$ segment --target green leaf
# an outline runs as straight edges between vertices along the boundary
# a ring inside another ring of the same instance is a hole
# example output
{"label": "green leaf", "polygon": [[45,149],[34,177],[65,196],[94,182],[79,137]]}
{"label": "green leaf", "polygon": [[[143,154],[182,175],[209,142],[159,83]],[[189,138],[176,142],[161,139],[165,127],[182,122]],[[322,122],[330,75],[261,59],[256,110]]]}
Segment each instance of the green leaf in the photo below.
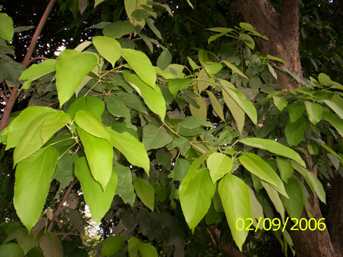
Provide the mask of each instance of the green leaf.
{"label": "green leaf", "polygon": [[5,39],[3,40],[11,41],[13,37],[14,33],[14,28],[13,21],[11,17],[4,13],[0,13],[0,25],[1,23],[0,30],[0,38]]}
{"label": "green leaf", "polygon": [[264,183],[262,180],[261,182],[267,194],[274,206],[276,210],[280,215],[283,221],[284,221],[285,215],[285,208],[277,191],[271,186],[267,183]]}
{"label": "green leaf", "polygon": [[285,134],[288,145],[293,146],[295,146],[302,142],[304,140],[305,132],[305,131],[307,127],[307,121],[303,117],[294,122],[295,123],[288,122],[285,128]]}
{"label": "green leaf", "polygon": [[58,156],[57,150],[52,147],[48,147],[42,149],[23,161],[19,162],[16,169],[14,191],[14,206],[18,216],[27,229],[30,231],[40,218],[50,188],[50,184],[53,178]]}
{"label": "green leaf", "polygon": [[104,35],[110,37],[112,37],[118,39],[128,34],[136,32],[135,31],[135,27],[128,21],[118,21],[113,23],[112,23],[104,27],[103,32]]}
{"label": "green leaf", "polygon": [[189,117],[186,117],[180,122],[178,124],[179,127],[190,129],[195,129],[203,126],[206,127],[212,127],[212,124],[209,122],[203,119],[197,117],[191,116],[187,116]]}
{"label": "green leaf", "polygon": [[190,166],[190,162],[187,160],[182,158],[178,158],[173,169],[168,177],[175,181],[177,181],[181,182],[184,178],[185,177]]}
{"label": "green leaf", "polygon": [[52,113],[57,111],[53,109],[48,107],[38,106],[30,106],[21,111],[20,113],[16,118],[12,120],[7,128],[7,141],[6,150],[17,146],[17,145],[20,141],[22,137],[26,132],[27,128],[31,125],[32,122],[40,116],[42,117],[49,113]]}
{"label": "green leaf", "polygon": [[245,114],[243,110],[241,108],[233,99],[224,89],[222,92],[224,101],[227,106],[229,109],[235,121],[238,131],[242,134],[244,128],[245,120]]}
{"label": "green leaf", "polygon": [[211,178],[207,169],[197,167],[193,162],[186,176],[182,181],[179,190],[179,197],[181,205],[182,210],[187,223],[193,233],[195,228],[206,214],[210,208],[211,202],[215,192],[215,185],[212,183]]}
{"label": "green leaf", "polygon": [[290,178],[288,182],[286,184],[286,190],[289,196],[289,199],[283,198],[282,199],[285,207],[290,217],[295,218],[300,218],[305,207],[304,199],[304,195],[302,187],[296,178]]}
{"label": "green leaf", "polygon": [[223,66],[221,63],[208,61],[201,64],[204,66],[204,67],[207,73],[212,76],[218,73],[222,70]]}
{"label": "green leaf", "polygon": [[56,60],[52,59],[48,59],[38,64],[34,64],[32,65],[28,68],[24,70],[19,78],[19,80],[25,81],[25,86],[22,87],[22,89],[28,89],[31,84],[31,82],[40,78],[50,73],[55,71],[56,67]]}
{"label": "green leaf", "polygon": [[307,113],[308,117],[312,124],[316,125],[317,123],[321,121],[324,109],[323,108],[321,105],[313,102],[305,101],[305,106]]}
{"label": "green leaf", "polygon": [[172,136],[169,135],[163,126],[159,127],[156,126],[152,124],[147,124],[143,129],[143,143],[145,146],[147,150],[156,149],[161,148],[168,144],[173,140]]}
{"label": "green leaf", "polygon": [[194,105],[191,103],[189,106],[190,110],[192,115],[200,119],[206,120],[207,118],[208,103],[206,98],[201,96],[195,96],[194,98],[193,96],[193,101]]}
{"label": "green leaf", "polygon": [[[18,244],[14,243],[8,243],[6,244],[1,244],[0,247],[0,257],[24,257],[24,253],[23,251]],[[1,24],[1,20],[0,18],[0,22]]]}
{"label": "green leaf", "polygon": [[105,1],[103,0],[95,0],[94,4],[94,8],[95,8],[100,4]]}
{"label": "green leaf", "polygon": [[48,112],[44,115],[39,116],[30,122],[31,123],[27,126],[23,135],[15,148],[13,157],[14,159],[14,165],[33,154],[43,146],[53,135],[67,124],[70,123],[70,117],[65,113],[61,111],[55,111],[51,112]]}
{"label": "green leaf", "polygon": [[128,241],[128,247],[129,257],[158,257],[158,255],[157,251],[154,246],[153,246],[149,243],[145,243],[135,237],[131,237]]}
{"label": "green leaf", "polygon": [[271,166],[265,161],[262,158],[255,154],[251,153],[243,153],[239,158],[240,163],[244,166],[245,170],[246,169],[261,179],[273,185],[276,190],[286,197],[288,197],[284,187],[283,183],[277,174]]}
{"label": "green leaf", "polygon": [[161,119],[162,120],[164,120],[166,112],[166,103],[162,93],[159,87],[156,86],[153,88],[149,86],[145,83],[137,76],[128,72],[123,73],[125,79],[142,97],[144,101],[151,111],[158,115]]}
{"label": "green leaf", "polygon": [[148,175],[149,173],[150,165],[150,161],[146,150],[144,144],[139,141],[138,139],[127,132],[123,132],[121,133],[114,130],[108,129],[110,136],[110,141],[115,148],[124,155],[127,160],[133,165],[143,168]]}
{"label": "green leaf", "polygon": [[270,152],[293,160],[297,162],[301,165],[305,167],[305,163],[301,157],[296,151],[273,140],[269,139],[265,139],[261,138],[252,137],[250,138],[245,138],[240,140],[240,142],[246,145],[256,148],[269,151]]}
{"label": "green leaf", "polygon": [[155,21],[153,19],[149,18],[146,21],[148,26],[153,33],[160,39],[163,40],[161,33],[157,27],[155,25]]}
{"label": "green leaf", "polygon": [[153,186],[148,182],[150,181],[140,178],[136,178],[133,183],[135,191],[138,197],[143,203],[146,207],[147,207],[152,211],[154,211],[155,199],[155,190]]}
{"label": "green leaf", "polygon": [[183,90],[184,89],[189,88],[192,84],[192,79],[186,78],[182,78],[180,79],[174,79],[168,80],[168,88],[171,94],[175,97],[179,91]]}
{"label": "green leaf", "polygon": [[145,257],[158,257],[158,255],[157,251],[154,246],[149,243],[141,243],[139,247],[140,256]]}
{"label": "green leaf", "polygon": [[323,116],[325,120],[331,124],[331,126],[333,126],[341,136],[342,138],[343,136],[343,120],[341,119],[336,115],[331,112],[325,112],[325,114]]}
{"label": "green leaf", "polygon": [[115,96],[105,97],[106,107],[110,114],[111,114],[116,117],[121,117],[125,118],[126,121],[130,121],[131,119],[130,109],[125,105],[124,101],[123,101],[118,97]]}
{"label": "green leaf", "polygon": [[320,73],[318,76],[319,83],[325,86],[330,86],[334,84],[334,80],[333,82],[332,79],[328,75],[324,73]]}
{"label": "green leaf", "polygon": [[231,96],[234,100],[247,115],[250,119],[256,126],[257,123],[257,112],[255,107],[251,101],[241,92],[234,87],[230,82],[223,80],[221,80],[221,82],[224,87],[224,91]]}
{"label": "green leaf", "polygon": [[287,183],[290,177],[291,178],[293,176],[294,170],[292,166],[290,161],[289,160],[277,157],[276,160],[277,166],[280,172],[281,177],[283,181]]}
{"label": "green leaf", "polygon": [[225,155],[221,153],[213,153],[208,157],[207,162],[207,166],[210,172],[210,175],[212,180],[214,184],[220,179],[228,173],[232,172],[233,163],[232,159]]}
{"label": "green leaf", "polygon": [[101,220],[110,208],[116,191],[117,185],[117,174],[111,170],[110,179],[107,184],[105,191],[93,177],[88,165],[85,157],[79,157],[75,162],[75,175],[80,182],[85,201],[89,205],[92,217],[96,222],[100,222]]}
{"label": "green leaf", "polygon": [[107,140],[93,136],[82,129],[81,128],[77,128],[78,133],[82,143],[84,150],[92,175],[97,182],[102,186],[103,190],[106,190],[107,186],[110,181],[112,174],[113,148],[111,144]]}
{"label": "green leaf", "polygon": [[223,121],[225,121],[224,113],[223,111],[223,107],[222,105],[217,98],[211,91],[207,91],[207,93],[209,97],[212,107],[216,115]]}
{"label": "green leaf", "polygon": [[242,252],[242,247],[248,235],[248,231],[242,230],[238,230],[237,225],[237,220],[242,219],[245,228],[246,227],[248,218],[253,218],[251,206],[250,189],[242,180],[235,176],[228,173],[219,183],[218,190],[224,210],[228,225],[229,225],[233,239],[237,246]]}
{"label": "green leaf", "polygon": [[326,105],[330,107],[342,120],[343,118],[343,98],[337,95],[334,95],[330,100],[326,100],[324,101]]}
{"label": "green leaf", "polygon": [[301,174],[304,178],[306,182],[310,187],[311,189],[318,197],[323,203],[326,203],[326,194],[323,186],[319,179],[316,176],[316,175],[303,167],[294,162],[292,162],[292,164],[293,168]]}
{"label": "green leaf", "polygon": [[248,47],[253,50],[255,47],[255,42],[253,38],[249,35],[245,33],[240,33],[239,36],[239,40],[243,41],[247,47]]}
{"label": "green leaf", "polygon": [[67,111],[74,120],[74,118],[76,113],[81,110],[86,111],[90,113],[100,121],[105,109],[105,105],[103,101],[99,98],[94,96],[83,96],[78,98],[69,106]]}
{"label": "green leaf", "polygon": [[109,140],[110,137],[108,131],[102,123],[95,117],[89,112],[84,110],[79,110],[76,114],[74,118],[75,123],[82,129],[93,136]]}
{"label": "green leaf", "polygon": [[143,28],[145,24],[145,17],[142,15],[136,15],[137,12],[144,11],[144,6],[145,8],[148,4],[148,0],[124,0],[124,2],[126,13],[130,21],[134,26],[139,26],[137,27]]}
{"label": "green leaf", "polygon": [[58,98],[61,106],[71,98],[74,93],[79,87],[87,74],[93,70],[97,63],[97,58],[95,54],[85,52],[81,52],[74,50],[66,50],[57,58],[56,65],[56,85],[58,94]]}
{"label": "green leaf", "polygon": [[226,60],[223,60],[223,63],[233,72],[231,73],[235,73],[246,79],[249,79],[242,71],[233,64]]}
{"label": "green leaf", "polygon": [[170,52],[167,48],[164,48],[160,55],[159,56],[157,60],[157,66],[163,70],[170,64],[171,64],[172,60],[172,56]]}
{"label": "green leaf", "polygon": [[117,173],[118,179],[118,184],[117,191],[116,193],[121,197],[124,202],[125,203],[129,204],[133,207],[136,197],[132,181],[132,175],[131,171],[128,167],[121,165],[118,163],[115,164],[115,169]]}
{"label": "green leaf", "polygon": [[118,41],[110,37],[104,36],[95,36],[97,37],[93,37],[92,41],[96,49],[102,57],[104,57],[114,68],[114,66],[116,62],[121,56],[121,47]]}
{"label": "green leaf", "polygon": [[59,190],[62,190],[68,186],[72,181],[74,179],[73,174],[74,155],[70,154],[66,154],[61,158],[60,158],[57,164],[55,173],[54,175],[54,179],[56,179],[60,184]]}
{"label": "green leaf", "polygon": [[101,256],[106,257],[112,257],[122,249],[125,247],[125,237],[123,236],[117,235],[119,236],[111,236],[107,238],[101,242],[101,251],[100,249]]}
{"label": "green leaf", "polygon": [[275,106],[276,106],[279,111],[281,111],[285,108],[286,108],[288,104],[287,100],[283,97],[275,96],[273,96],[273,101]]}
{"label": "green leaf", "polygon": [[298,119],[302,117],[302,116],[305,111],[305,107],[303,103],[304,102],[295,102],[287,106],[289,115],[289,119],[292,123],[297,121]]}
{"label": "green leaf", "polygon": [[187,58],[187,59],[189,63],[189,64],[191,67],[193,71],[200,68],[200,66],[196,64],[192,58],[188,57]]}
{"label": "green leaf", "polygon": [[140,78],[143,81],[152,88],[156,88],[156,72],[150,60],[146,55],[146,54],[140,51],[132,49],[122,49],[122,55],[123,57]]}
{"label": "green leaf", "polygon": [[189,6],[193,9],[194,9],[194,7],[190,0],[186,0]]}

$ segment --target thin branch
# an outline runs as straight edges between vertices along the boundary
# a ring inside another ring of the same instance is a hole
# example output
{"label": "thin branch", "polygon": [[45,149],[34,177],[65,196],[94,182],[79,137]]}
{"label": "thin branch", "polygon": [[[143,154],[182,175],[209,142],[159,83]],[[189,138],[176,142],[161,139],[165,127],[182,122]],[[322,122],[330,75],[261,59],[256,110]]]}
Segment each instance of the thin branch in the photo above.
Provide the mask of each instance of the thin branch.
{"label": "thin branch", "polygon": [[[32,55],[37,43],[43,28],[51,11],[53,8],[57,0],[50,0],[37,26],[30,43],[23,61],[22,62],[23,66],[26,67],[30,64]],[[10,96],[6,104],[4,111],[3,116],[0,122],[0,131],[6,127],[8,125],[10,116],[11,113],[19,93],[18,89],[14,86],[11,89],[11,91]]]}
{"label": "thin branch", "polygon": [[48,17],[54,6],[57,0],[50,0],[38,24],[31,40],[31,42],[27,50],[26,54],[22,63],[25,67],[29,65],[30,64],[30,60],[39,38],[41,34],[43,28],[46,22]]}
{"label": "thin branch", "polygon": [[59,216],[62,212],[64,208],[64,204],[67,200],[69,196],[72,191],[72,189],[76,183],[75,179],[74,181],[71,182],[68,187],[65,191],[63,196],[53,215],[53,217],[48,227],[48,231],[51,231],[55,222]]}

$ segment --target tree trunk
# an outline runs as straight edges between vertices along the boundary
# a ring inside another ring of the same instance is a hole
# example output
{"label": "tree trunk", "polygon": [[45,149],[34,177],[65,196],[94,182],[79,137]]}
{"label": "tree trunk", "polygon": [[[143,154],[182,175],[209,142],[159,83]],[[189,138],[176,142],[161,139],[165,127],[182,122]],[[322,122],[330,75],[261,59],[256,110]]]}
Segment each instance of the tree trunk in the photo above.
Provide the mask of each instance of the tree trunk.
{"label": "tree trunk", "polygon": [[328,216],[329,226],[329,231],[332,236],[331,236],[333,244],[336,250],[340,255],[338,256],[343,256],[343,199],[343,178],[338,174],[334,179],[332,183],[332,189],[330,190],[329,205],[329,212]]}
{"label": "tree trunk", "polygon": [[[296,75],[302,78],[302,69],[300,60],[299,45],[299,15],[298,0],[284,0],[281,13],[277,12],[268,0],[241,0],[239,4],[240,11],[245,20],[255,26],[257,30],[267,36],[269,40],[259,42],[262,52],[274,55],[283,59],[286,63],[281,67]],[[298,85],[285,74],[280,72],[278,76],[278,83],[281,88],[286,88],[290,89],[295,87]]]}
{"label": "tree trunk", "polygon": [[[281,12],[277,12],[269,0],[239,0],[239,9],[244,19],[255,26],[257,30],[267,36],[269,40],[259,42],[262,52],[280,57],[286,62],[281,67],[301,78],[303,77],[299,48],[299,0],[282,0]],[[327,230],[322,232],[318,231],[309,231],[292,233],[292,237],[294,242],[296,252],[296,256],[303,257],[343,257],[338,250],[334,249],[334,245],[338,249],[342,249],[343,231],[343,227],[335,227],[337,236],[333,237],[334,241],[331,241],[330,236]],[[285,74],[279,73],[278,78],[278,83],[281,88],[286,89],[290,89],[297,86],[296,82],[291,79]],[[310,211],[317,219],[322,217],[318,199],[314,197],[309,205]],[[340,223],[343,223],[343,209],[342,212],[338,213],[336,219],[340,219]],[[343,204],[343,191],[342,186],[339,193]]]}

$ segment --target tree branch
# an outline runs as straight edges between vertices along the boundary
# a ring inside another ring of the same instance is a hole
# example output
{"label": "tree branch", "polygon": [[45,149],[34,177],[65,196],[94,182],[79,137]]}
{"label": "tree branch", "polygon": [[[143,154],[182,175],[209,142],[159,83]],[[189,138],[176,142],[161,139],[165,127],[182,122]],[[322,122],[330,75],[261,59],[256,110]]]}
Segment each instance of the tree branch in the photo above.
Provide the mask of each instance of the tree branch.
{"label": "tree branch", "polygon": [[64,203],[67,201],[70,194],[72,190],[72,189],[76,183],[75,179],[74,181],[71,182],[68,187],[65,191],[63,196],[53,215],[52,219],[48,227],[48,231],[51,231],[56,220],[63,210],[64,208]]}
{"label": "tree branch", "polygon": [[[48,17],[54,6],[57,0],[50,0],[36,28],[25,56],[22,62],[23,66],[26,67],[30,64],[32,55],[37,43],[43,28],[46,22]],[[11,90],[10,96],[6,104],[4,111],[3,116],[0,122],[0,131],[6,127],[8,125],[10,116],[18,95],[18,90],[14,85]]]}
{"label": "tree branch", "polygon": [[286,37],[292,37],[299,42],[299,0],[283,0],[282,3],[281,20],[281,26],[282,32],[285,36]]}

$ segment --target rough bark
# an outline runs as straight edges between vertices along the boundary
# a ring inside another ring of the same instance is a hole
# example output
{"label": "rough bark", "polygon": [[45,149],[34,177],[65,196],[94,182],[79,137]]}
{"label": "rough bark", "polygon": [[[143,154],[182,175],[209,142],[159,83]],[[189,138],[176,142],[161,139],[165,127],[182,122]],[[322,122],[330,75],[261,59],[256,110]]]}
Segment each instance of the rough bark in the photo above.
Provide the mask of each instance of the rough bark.
{"label": "rough bark", "polygon": [[[299,10],[299,0],[282,0],[281,12],[277,12],[269,0],[240,0],[239,5],[240,11],[244,19],[255,26],[257,30],[267,36],[269,40],[259,42],[262,52],[274,55],[282,58],[286,62],[282,67],[302,79],[302,69],[300,57],[299,46],[300,42],[299,37],[299,21],[300,17]],[[342,257],[341,253],[333,247],[341,250],[343,238],[343,227],[335,227],[335,235],[332,241],[327,230],[322,232],[318,231],[314,231],[296,232],[292,234],[297,256],[302,257]],[[298,85],[285,74],[279,73],[278,82],[281,88],[286,88],[291,89]],[[321,218],[322,216],[318,200],[315,196],[309,205],[310,211],[315,218]],[[336,214],[336,219],[342,223],[343,210]],[[340,183],[341,187],[337,186],[340,190],[340,197],[343,198],[342,183]],[[339,202],[343,203],[343,199]]]}
{"label": "rough bark", "polygon": [[[299,51],[299,15],[298,0],[284,0],[282,6],[282,10],[279,14],[268,0],[240,0],[239,5],[240,11],[245,20],[254,25],[258,31],[267,36],[269,40],[259,42],[262,52],[263,52],[277,56],[283,59],[286,63],[281,67],[302,78],[302,70]],[[281,88],[286,88],[290,89],[297,86],[296,82],[291,79],[283,73],[279,73],[278,82]]]}
{"label": "rough bark", "polygon": [[[335,249],[331,241],[330,235],[327,230],[323,231],[311,231],[295,231],[291,234],[295,247],[296,252],[296,256],[303,257],[342,257]],[[320,208],[319,202],[316,197],[312,197],[308,207],[308,210],[313,216],[317,220],[323,217]],[[307,215],[302,215],[305,217]]]}
{"label": "rough bark", "polygon": [[329,225],[329,229],[331,236],[333,244],[337,252],[343,257],[343,199],[343,178],[339,175],[337,175],[332,182],[332,187],[330,191],[329,212],[328,217]]}

